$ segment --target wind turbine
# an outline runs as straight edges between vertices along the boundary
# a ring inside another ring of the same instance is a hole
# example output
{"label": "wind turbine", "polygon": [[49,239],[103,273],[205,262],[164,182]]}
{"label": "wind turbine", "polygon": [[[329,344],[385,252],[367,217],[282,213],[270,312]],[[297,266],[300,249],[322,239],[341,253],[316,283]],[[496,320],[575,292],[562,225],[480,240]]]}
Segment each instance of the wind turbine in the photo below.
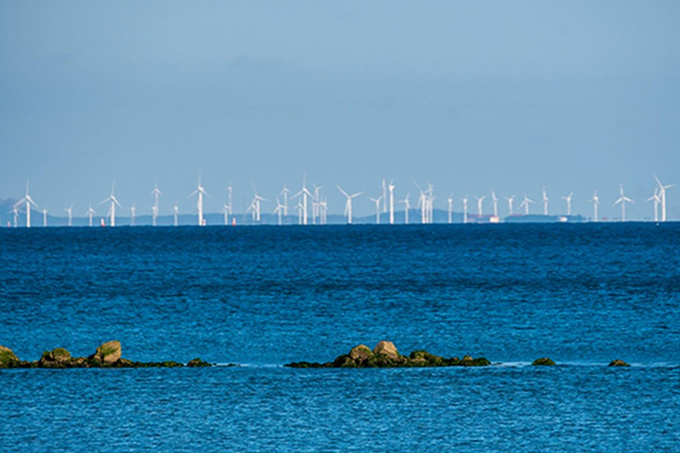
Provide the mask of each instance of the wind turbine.
{"label": "wind turbine", "polygon": [[326,198],[325,198],[319,203],[321,212],[320,213],[321,217],[320,220],[322,225],[326,225],[327,224],[327,220],[328,206]]}
{"label": "wind turbine", "polygon": [[130,208],[131,214],[131,226],[135,226],[136,207],[134,202]]}
{"label": "wind turbine", "polygon": [[347,198],[344,213],[347,217],[347,223],[352,225],[352,199],[360,196],[364,192],[360,192],[350,195],[346,192],[339,186],[337,186],[338,190]]}
{"label": "wind turbine", "polygon": [[386,181],[384,177],[382,180],[382,194],[380,198],[383,200],[383,213],[387,213],[387,192]]}
{"label": "wind turbine", "polygon": [[662,209],[661,216],[661,221],[664,222],[666,221],[666,190],[675,186],[677,184],[663,185],[659,179],[654,175],[659,187],[659,194],[661,202]]}
{"label": "wind turbine", "polygon": [[379,198],[370,198],[370,200],[374,202],[376,207],[376,224],[380,224],[380,205],[382,200],[382,196],[377,197]]}
{"label": "wind turbine", "polygon": [[204,226],[205,224],[203,213],[203,195],[210,197],[201,184],[201,177],[199,172],[197,189],[190,194],[188,198],[197,195],[198,197],[197,201],[198,215],[198,226]]}
{"label": "wind turbine", "polygon": [[462,199],[463,205],[463,222],[464,224],[468,223],[468,195],[467,195]]}
{"label": "wind turbine", "polygon": [[405,224],[409,225],[409,214],[410,208],[411,208],[409,199],[410,195],[411,194],[407,194],[405,198],[406,199],[404,199],[398,202],[404,204],[405,211]]}
{"label": "wind turbine", "polygon": [[542,191],[542,199],[544,215],[547,216],[548,214],[548,201],[549,201],[545,187],[546,186],[543,186]]}
{"label": "wind turbine", "polygon": [[302,195],[302,225],[308,225],[308,203],[307,198],[308,196],[315,200],[313,195],[306,187],[306,177],[303,177],[303,185],[301,190],[291,198],[294,199]]}
{"label": "wind turbine", "polygon": [[89,219],[89,227],[92,227],[93,225],[93,215],[95,214],[95,210],[89,205],[88,209],[85,214]]}
{"label": "wind turbine", "polygon": [[233,189],[231,183],[230,184],[227,189],[228,195],[228,203],[224,205],[225,225],[227,225],[229,220],[228,217],[232,215],[233,215]]}
{"label": "wind turbine", "polygon": [[229,225],[229,208],[228,204],[225,203],[223,206],[223,212],[222,210],[224,217],[224,224],[225,226]]}
{"label": "wind turbine", "polygon": [[72,225],[72,214],[73,206],[72,204],[69,208],[65,208],[64,211],[67,212],[68,218],[68,226],[71,227]]}
{"label": "wind turbine", "polygon": [[37,208],[38,206],[29,195],[29,183],[27,179],[26,186],[26,192],[24,197],[18,202],[13,207],[18,208],[21,204],[25,203],[26,215],[26,227],[29,228],[31,227],[31,204]]}
{"label": "wind turbine", "polygon": [[47,227],[47,209],[43,209],[43,227]]}
{"label": "wind turbine", "polygon": [[484,195],[480,197],[477,197],[475,194],[474,198],[475,197],[477,201],[478,212],[478,216],[481,217],[483,214],[483,201],[487,196],[488,195]]}
{"label": "wind turbine", "polygon": [[154,204],[152,208],[152,224],[153,226],[157,226],[157,219],[159,212],[159,196],[163,194],[162,193],[158,188],[156,183],[154,190],[150,193],[154,196],[155,200]]}
{"label": "wind turbine", "polygon": [[17,228],[18,226],[18,209],[15,204],[12,211],[13,213],[13,222],[14,228]]}
{"label": "wind turbine", "polygon": [[520,203],[520,208],[523,207],[525,208],[525,215],[528,215],[529,213],[529,204],[533,204],[535,203],[533,200],[529,199],[527,195],[525,194],[524,198],[521,204]]}
{"label": "wind turbine", "polygon": [[513,205],[516,194],[511,195],[513,196],[507,197],[503,197],[507,200],[508,204],[508,210],[509,214],[507,215],[513,215]]}
{"label": "wind turbine", "polygon": [[321,200],[320,191],[322,188],[322,186],[318,186],[314,184],[314,189],[315,187],[314,193],[312,197],[312,220],[313,224],[317,224],[317,218],[320,223],[320,204]]}
{"label": "wind turbine", "polygon": [[254,197],[248,210],[251,210],[253,213],[253,221],[259,223],[261,219],[261,201],[269,201],[258,195],[256,190],[254,190]]}
{"label": "wind turbine", "polygon": [[600,202],[599,199],[598,192],[596,189],[593,196],[589,201],[589,202],[593,203],[594,217],[594,221],[597,222],[599,221],[598,212],[598,207]]}
{"label": "wind turbine", "polygon": [[498,217],[498,200],[496,196],[495,192],[492,188],[491,192],[491,196],[493,208],[493,215],[494,217]]}
{"label": "wind turbine", "polygon": [[654,222],[658,222],[659,221],[658,212],[658,207],[660,203],[661,199],[658,188],[659,187],[655,188],[653,196],[652,196],[646,200],[646,202],[653,201],[654,201]]}
{"label": "wind turbine", "polygon": [[421,210],[421,224],[426,224],[428,217],[428,198],[427,193],[423,191],[416,181],[413,181],[420,193],[417,205]]}
{"label": "wind turbine", "polygon": [[115,181],[112,182],[112,188],[110,196],[105,199],[98,204],[102,204],[110,201],[110,209],[109,213],[110,217],[110,226],[115,228],[115,206],[123,207],[121,205],[117,199],[114,194],[115,188]]}
{"label": "wind turbine", "polygon": [[276,197],[276,203],[277,205],[273,212],[273,213],[278,215],[278,226],[282,225],[282,215],[285,208],[286,207],[282,204],[281,204],[278,197]]}
{"label": "wind turbine", "polygon": [[288,216],[288,195],[291,191],[286,187],[285,183],[284,185],[281,194],[283,197],[283,216]]}
{"label": "wind turbine", "polygon": [[389,204],[389,213],[390,211],[389,220],[390,224],[394,224],[394,192],[395,186],[391,180],[388,186],[388,187],[390,199]]}
{"label": "wind turbine", "polygon": [[177,228],[178,224],[179,209],[177,203],[177,202],[176,202],[173,208],[174,224],[175,228],[176,226]]}
{"label": "wind turbine", "polygon": [[625,222],[625,202],[634,203],[634,201],[624,195],[624,191],[623,186],[624,185],[620,184],[620,195],[619,199],[616,200],[613,205],[621,204],[622,216],[620,221]]}
{"label": "wind turbine", "polygon": [[448,223],[450,224],[452,223],[453,203],[453,196],[454,195],[450,194],[447,200],[448,204]]}
{"label": "wind turbine", "polygon": [[565,200],[567,204],[567,216],[571,216],[571,205],[572,197],[574,192],[572,191],[569,195],[560,197]]}

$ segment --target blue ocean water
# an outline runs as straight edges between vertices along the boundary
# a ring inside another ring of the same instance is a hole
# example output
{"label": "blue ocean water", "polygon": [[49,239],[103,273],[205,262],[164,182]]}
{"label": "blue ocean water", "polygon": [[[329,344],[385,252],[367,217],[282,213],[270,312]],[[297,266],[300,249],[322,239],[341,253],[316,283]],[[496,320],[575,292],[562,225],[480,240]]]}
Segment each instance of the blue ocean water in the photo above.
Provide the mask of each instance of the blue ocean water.
{"label": "blue ocean water", "polygon": [[[478,225],[275,227],[0,229],[0,342],[25,360],[37,360],[43,350],[63,346],[76,355],[89,355],[105,340],[120,339],[125,357],[139,361],[201,359],[242,366],[205,369],[74,370],[0,370],[0,451],[356,451],[517,451],[679,451],[680,436],[680,224],[625,224]],[[384,339],[393,341],[403,354],[421,348],[443,356],[481,355],[500,365],[479,369],[295,370],[280,366],[290,361],[329,361],[359,343],[371,346]],[[527,364],[539,356],[551,356],[561,366],[537,369]],[[619,357],[633,364],[629,369],[608,369],[605,364]]]}

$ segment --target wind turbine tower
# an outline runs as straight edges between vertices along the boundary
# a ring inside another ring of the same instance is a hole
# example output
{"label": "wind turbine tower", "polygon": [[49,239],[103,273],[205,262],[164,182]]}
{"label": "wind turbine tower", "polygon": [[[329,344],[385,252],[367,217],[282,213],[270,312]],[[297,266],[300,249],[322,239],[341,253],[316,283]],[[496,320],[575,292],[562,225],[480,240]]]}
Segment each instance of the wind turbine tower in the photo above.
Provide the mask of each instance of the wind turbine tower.
{"label": "wind turbine tower", "polygon": [[655,188],[653,196],[647,199],[646,202],[653,201],[654,201],[654,222],[658,222],[659,221],[658,212],[658,207],[661,200],[658,187],[656,188]]}
{"label": "wind turbine tower", "polygon": [[513,206],[515,195],[514,193],[513,195],[509,197],[505,197],[508,203],[508,210],[509,214],[507,215],[513,215]]}
{"label": "wind turbine tower", "polygon": [[175,228],[176,227],[178,226],[178,222],[179,210],[177,203],[176,202],[173,208],[174,224]]}
{"label": "wind turbine tower", "polygon": [[130,208],[131,214],[131,226],[135,226],[136,207],[134,203]]}
{"label": "wind turbine tower", "polygon": [[281,194],[283,197],[283,217],[288,216],[288,195],[290,191],[284,184]]}
{"label": "wind turbine tower", "polygon": [[114,194],[115,188],[115,181],[112,182],[112,188],[110,196],[103,200],[100,204],[107,203],[105,202],[110,202],[110,209],[109,213],[110,217],[110,226],[115,228],[115,209],[116,205],[123,208],[117,199]]}
{"label": "wind turbine tower", "polygon": [[467,195],[462,199],[463,205],[463,223],[466,224],[468,223],[468,197]]}
{"label": "wind turbine tower", "polygon": [[453,197],[451,193],[447,200],[448,202],[448,223],[450,224],[452,223],[453,205]]}
{"label": "wind turbine tower", "polygon": [[163,194],[162,193],[158,188],[156,183],[154,190],[150,193],[155,196],[154,197],[155,200],[152,209],[152,224],[153,226],[157,226],[157,219],[159,212],[159,196]]}
{"label": "wind turbine tower", "polygon": [[544,212],[543,213],[546,217],[548,214],[548,201],[549,201],[545,187],[545,185],[542,189],[542,195],[543,210]]}
{"label": "wind turbine tower", "polygon": [[68,226],[71,227],[72,225],[72,214],[73,206],[72,204],[69,208],[65,208],[64,211],[67,212],[68,218]]}
{"label": "wind turbine tower", "polygon": [[488,195],[484,195],[480,197],[477,197],[475,194],[476,201],[477,199],[478,215],[481,217],[483,214],[483,201],[487,196]]}
{"label": "wind turbine tower", "polygon": [[525,208],[525,215],[529,215],[529,205],[535,203],[533,200],[529,199],[527,195],[525,194],[524,198],[521,204],[520,203],[520,208],[523,207]]}
{"label": "wind turbine tower", "polygon": [[496,196],[495,192],[492,188],[491,192],[491,196],[493,208],[493,215],[494,217],[498,217],[498,200]]}
{"label": "wind turbine tower", "polygon": [[338,190],[346,197],[346,203],[344,213],[347,217],[347,223],[352,225],[352,199],[360,196],[364,192],[360,192],[350,195],[346,192],[339,186],[337,186]]}
{"label": "wind turbine tower", "polygon": [[567,216],[571,216],[571,205],[572,197],[574,192],[573,191],[567,196],[562,196],[561,198],[565,200],[567,204]]}
{"label": "wind turbine tower", "polygon": [[659,179],[654,175],[659,187],[659,194],[661,202],[661,221],[664,222],[667,220],[666,213],[666,190],[675,186],[677,184],[663,185]]}
{"label": "wind turbine tower", "polygon": [[404,204],[405,214],[405,224],[409,225],[409,214],[410,208],[411,208],[409,199],[410,195],[411,194],[407,194],[404,200],[399,201],[399,202]]}
{"label": "wind turbine tower", "polygon": [[88,209],[85,214],[86,216],[87,214],[88,218],[89,227],[92,227],[93,225],[93,215],[95,214],[95,210],[89,205]]}
{"label": "wind turbine tower", "polygon": [[624,195],[624,189],[622,183],[620,186],[620,195],[619,199],[616,200],[613,205],[615,205],[620,204],[622,213],[621,220],[623,222],[625,222],[625,202],[634,203],[634,201]]}
{"label": "wind turbine tower", "polygon": [[390,211],[389,220],[390,224],[394,224],[394,192],[395,186],[392,180],[388,185],[390,201],[389,202],[389,213]]}
{"label": "wind turbine tower", "polygon": [[31,227],[31,204],[37,208],[38,206],[29,195],[29,183],[27,179],[26,186],[26,192],[24,197],[18,202],[14,206],[16,210],[21,204],[25,203],[26,215],[26,227],[29,228]]}
{"label": "wind turbine tower", "polygon": [[598,213],[598,209],[600,201],[599,200],[598,192],[599,191],[595,190],[593,196],[589,201],[589,202],[593,203],[593,215],[594,213],[593,221],[598,222],[599,220]]}
{"label": "wind turbine tower", "polygon": [[47,227],[47,209],[43,209],[43,227]]}
{"label": "wind turbine tower", "polygon": [[381,205],[382,197],[382,196],[377,197],[379,198],[370,198],[370,200],[374,202],[376,207],[376,224],[380,224]]}
{"label": "wind turbine tower", "polygon": [[210,197],[201,184],[201,178],[199,173],[197,189],[188,196],[190,197],[197,194],[198,223],[199,226],[204,226],[205,222],[203,214],[203,195]]}

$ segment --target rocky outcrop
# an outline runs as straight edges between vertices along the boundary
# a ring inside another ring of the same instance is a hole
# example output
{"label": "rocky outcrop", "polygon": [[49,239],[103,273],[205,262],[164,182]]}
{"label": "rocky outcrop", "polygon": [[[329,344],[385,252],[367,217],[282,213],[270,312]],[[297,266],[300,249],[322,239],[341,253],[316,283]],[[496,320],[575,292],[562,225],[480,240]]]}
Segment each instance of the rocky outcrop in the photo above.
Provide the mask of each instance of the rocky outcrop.
{"label": "rocky outcrop", "polygon": [[[173,361],[151,362],[135,362],[122,357],[122,348],[119,341],[110,341],[103,344],[96,349],[95,353],[87,357],[72,357],[69,351],[60,347],[43,353],[40,360],[32,362],[20,361],[12,351],[4,346],[0,346],[0,368],[49,368],[54,369],[77,368],[140,368],[161,367],[166,368],[181,367],[185,364]],[[190,361],[186,366],[193,367],[208,367],[213,365],[197,358]]]}
{"label": "rocky outcrop", "polygon": [[616,359],[609,363],[608,367],[630,367],[630,364],[620,359]]}
{"label": "rocky outcrop", "polygon": [[19,366],[20,362],[18,358],[11,349],[0,345],[0,368],[14,368]]}
{"label": "rocky outcrop", "polygon": [[538,358],[532,362],[532,366],[555,366],[556,364],[552,359],[548,358]]}
{"label": "rocky outcrop", "polygon": [[401,355],[393,343],[386,341],[380,341],[373,350],[364,345],[358,345],[351,349],[348,354],[339,355],[333,362],[322,363],[308,362],[294,362],[284,366],[295,368],[392,368],[415,367],[477,366],[484,366],[491,364],[486,358],[473,358],[467,355],[461,360],[456,357],[450,358],[445,358],[435,355],[423,350],[415,351],[408,356]]}

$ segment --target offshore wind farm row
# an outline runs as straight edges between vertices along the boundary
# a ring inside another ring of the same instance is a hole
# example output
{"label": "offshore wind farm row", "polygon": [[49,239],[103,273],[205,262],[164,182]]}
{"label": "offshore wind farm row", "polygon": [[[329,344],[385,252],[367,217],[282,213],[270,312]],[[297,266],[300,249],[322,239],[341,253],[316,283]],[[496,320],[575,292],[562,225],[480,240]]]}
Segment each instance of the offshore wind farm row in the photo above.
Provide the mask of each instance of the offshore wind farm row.
{"label": "offshore wind farm row", "polygon": [[[627,221],[626,205],[636,202],[625,194],[624,185],[619,185],[619,198],[604,201],[620,209],[620,218],[600,218],[600,197],[596,189],[587,201],[592,207],[592,216],[572,215],[572,201],[574,192],[559,196],[564,210],[555,215],[550,213],[548,192],[545,186],[541,188],[541,198],[536,202],[525,193],[520,196],[516,193],[499,198],[493,189],[482,195],[465,195],[457,199],[451,194],[444,200],[446,209],[435,209],[436,197],[432,183],[422,187],[413,180],[413,187],[419,195],[412,206],[409,192],[401,199],[395,198],[396,184],[383,178],[375,197],[368,196],[364,191],[351,192],[338,185],[334,188],[345,198],[343,215],[329,213],[328,197],[323,187],[312,184],[313,189],[308,188],[304,177],[300,190],[294,193],[284,185],[279,193],[270,199],[262,197],[254,186],[251,201],[242,213],[234,210],[234,191],[231,184],[226,187],[226,196],[220,214],[207,214],[204,210],[204,197],[212,198],[202,184],[199,176],[196,188],[187,198],[196,197],[196,210],[189,213],[180,213],[179,203],[175,201],[169,214],[161,215],[161,198],[163,194],[156,183],[149,196],[152,201],[147,211],[138,216],[136,203],[129,205],[129,216],[117,215],[117,208],[124,209],[115,194],[115,180],[112,184],[110,194],[97,205],[104,205],[106,212],[95,221],[95,215],[99,214],[91,204],[74,222],[74,205],[62,209],[65,215],[55,216],[42,207],[30,196],[28,180],[23,198],[12,204],[9,213],[12,218],[5,223],[7,227],[35,227],[31,216],[41,216],[42,220],[36,226],[117,226],[122,218],[127,226],[146,225],[158,226],[167,225],[177,226],[190,224],[204,226],[209,224],[238,225],[282,224],[313,225],[366,223],[381,224],[483,223],[522,222],[576,222]],[[667,190],[673,188],[676,184],[665,184],[653,174],[655,184],[651,197],[639,200],[650,204],[650,211],[653,215],[646,219],[658,222],[667,222]],[[356,218],[352,205],[362,196],[368,199],[375,210],[375,214]],[[263,214],[263,203],[276,206]],[[501,217],[499,204],[506,205],[505,216]],[[531,205],[540,206],[539,213],[531,213]],[[519,209],[514,208],[517,201]]]}

